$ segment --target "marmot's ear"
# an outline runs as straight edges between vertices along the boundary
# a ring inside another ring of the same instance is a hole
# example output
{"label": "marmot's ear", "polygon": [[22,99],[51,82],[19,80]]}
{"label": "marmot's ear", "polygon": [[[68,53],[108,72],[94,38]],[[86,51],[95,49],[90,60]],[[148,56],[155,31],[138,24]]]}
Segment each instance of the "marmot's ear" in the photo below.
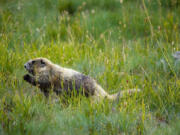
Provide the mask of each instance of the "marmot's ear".
{"label": "marmot's ear", "polygon": [[36,62],[33,60],[32,63],[33,64]]}
{"label": "marmot's ear", "polygon": [[42,60],[40,61],[41,65],[41,66],[45,66],[47,64]]}

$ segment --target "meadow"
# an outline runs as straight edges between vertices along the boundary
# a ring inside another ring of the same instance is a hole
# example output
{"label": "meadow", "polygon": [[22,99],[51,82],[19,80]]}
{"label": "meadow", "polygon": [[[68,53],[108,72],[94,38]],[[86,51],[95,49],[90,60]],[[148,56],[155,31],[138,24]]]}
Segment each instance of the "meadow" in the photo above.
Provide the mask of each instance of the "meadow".
{"label": "meadow", "polygon": [[[175,51],[180,51],[180,4],[179,0],[0,0],[0,134],[5,135],[60,135],[58,134],[67,135],[73,134],[78,135],[90,134],[95,135],[103,134],[126,135],[180,135],[180,62],[176,63],[172,55]],[[51,61],[64,67],[72,68],[92,77],[107,91],[111,94],[132,88],[140,88],[141,92],[132,96],[123,98],[117,102],[112,102],[105,100],[98,103],[93,103],[87,98],[81,96],[68,98],[66,104],[59,98],[58,102],[52,98],[46,99],[39,89],[30,85],[23,80],[23,76],[26,72],[24,68],[24,63],[31,59],[38,57],[45,57],[51,60]]]}

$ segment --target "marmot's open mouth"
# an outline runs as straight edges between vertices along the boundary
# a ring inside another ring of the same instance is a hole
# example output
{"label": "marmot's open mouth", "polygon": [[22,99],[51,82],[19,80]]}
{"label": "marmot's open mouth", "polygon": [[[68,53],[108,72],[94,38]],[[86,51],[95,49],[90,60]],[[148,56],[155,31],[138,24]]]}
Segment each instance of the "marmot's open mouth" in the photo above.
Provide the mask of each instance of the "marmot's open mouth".
{"label": "marmot's open mouth", "polygon": [[28,70],[26,69],[28,72],[29,73],[32,75],[35,75],[32,73],[35,73],[31,70]]}
{"label": "marmot's open mouth", "polygon": [[34,75],[34,74],[33,70],[28,70],[29,73],[33,75]]}

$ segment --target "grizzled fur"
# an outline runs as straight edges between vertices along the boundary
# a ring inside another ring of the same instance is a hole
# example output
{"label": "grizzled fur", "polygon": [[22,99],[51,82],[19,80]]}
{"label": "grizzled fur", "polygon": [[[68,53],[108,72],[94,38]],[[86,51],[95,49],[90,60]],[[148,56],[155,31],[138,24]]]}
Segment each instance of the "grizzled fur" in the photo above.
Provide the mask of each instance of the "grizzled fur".
{"label": "grizzled fur", "polygon": [[73,72],[70,77],[66,77],[66,74],[63,74],[63,68],[56,68],[57,65],[53,65],[50,61],[44,58],[38,58],[36,59],[28,61],[24,66],[30,74],[28,74],[24,75],[24,80],[35,86],[38,86],[45,95],[48,96],[50,90],[53,89],[53,91],[57,94],[59,94],[64,93],[69,94],[74,90],[76,90],[77,94],[80,93],[84,94],[86,96],[94,95],[95,87],[95,81],[91,78],[78,72],[71,70],[67,71],[69,72]]}
{"label": "grizzled fur", "polygon": [[[83,74],[74,70],[62,67],[53,63],[47,59],[45,58],[35,58],[37,59],[30,60],[24,65],[25,69],[30,73],[25,75],[24,76],[24,80],[33,85],[39,87],[42,92],[48,97],[50,90],[53,90],[57,95],[60,94],[65,94],[70,95],[74,91],[78,94],[82,94],[86,96],[87,97],[92,96],[90,97],[95,97],[96,99],[103,98],[113,99],[113,100],[122,95],[123,94],[119,93],[113,95],[109,95],[101,86],[97,84],[95,80],[90,77]],[[137,91],[138,90],[130,90],[129,93]]]}

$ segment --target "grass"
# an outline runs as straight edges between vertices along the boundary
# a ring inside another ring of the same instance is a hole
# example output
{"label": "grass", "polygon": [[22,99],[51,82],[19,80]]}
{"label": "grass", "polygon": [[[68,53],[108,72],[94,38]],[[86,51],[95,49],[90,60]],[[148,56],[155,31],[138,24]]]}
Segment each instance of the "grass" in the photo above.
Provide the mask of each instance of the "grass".
{"label": "grass", "polygon": [[[135,1],[129,0],[124,1],[112,0],[88,0],[84,1],[80,0],[20,0],[1,0],[0,3],[0,110],[0,134],[34,134],[38,135],[51,134],[146,134],[150,135],[169,134],[176,135],[180,134],[180,64],[176,64],[171,54],[180,49],[180,15],[179,1],[175,0],[139,0]],[[25,73],[23,66],[26,61],[36,57],[45,57],[62,66],[72,68],[92,77],[96,79],[103,88],[110,93],[114,93],[123,90],[137,87],[143,91],[140,94],[124,98],[118,102],[110,102],[105,100],[97,104],[84,97],[78,97],[68,98],[66,103],[62,102],[60,96],[58,102],[55,102],[53,98],[47,100],[38,89],[27,84],[22,78]]]}

